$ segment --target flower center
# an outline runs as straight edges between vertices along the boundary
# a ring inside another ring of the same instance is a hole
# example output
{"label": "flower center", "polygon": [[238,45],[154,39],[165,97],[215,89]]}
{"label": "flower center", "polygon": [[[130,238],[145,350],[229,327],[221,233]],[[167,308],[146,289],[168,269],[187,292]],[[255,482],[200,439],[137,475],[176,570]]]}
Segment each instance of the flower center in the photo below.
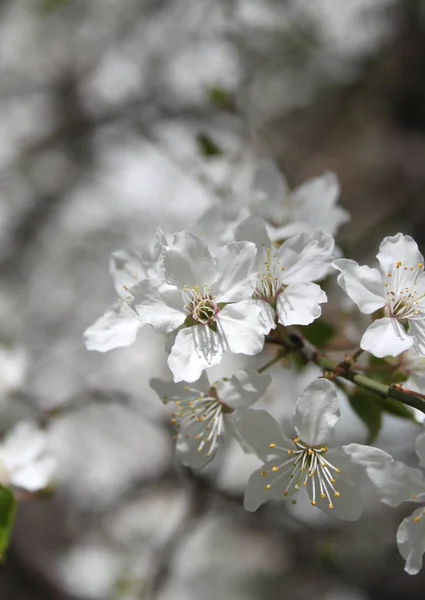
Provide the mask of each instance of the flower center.
{"label": "flower center", "polygon": [[280,264],[278,255],[273,248],[267,247],[263,247],[264,257],[264,270],[259,273],[257,285],[254,294],[254,298],[263,300],[273,304],[276,301],[277,297],[282,290],[281,274],[284,269]]}
{"label": "flower center", "polygon": [[216,323],[216,317],[220,309],[214,299],[211,295],[207,286],[206,285],[202,291],[198,285],[194,289],[184,288],[183,291],[184,307],[189,316],[198,323],[206,325],[210,325]]}
{"label": "flower center", "polygon": [[[297,437],[293,441],[295,449],[280,448],[274,443],[270,444],[270,449],[277,449],[286,452],[291,457],[278,465],[273,466],[272,471],[275,476],[271,482],[265,486],[265,490],[270,490],[273,485],[282,478],[289,476],[289,482],[283,493],[285,497],[289,495],[295,496],[291,503],[295,504],[301,486],[306,486],[310,481],[311,489],[311,505],[316,506],[318,497],[322,499],[327,498],[329,508],[333,509],[332,497],[339,497],[340,494],[335,487],[336,482],[334,475],[340,473],[340,470],[330,463],[325,457],[328,448],[326,445],[310,446]],[[264,470],[261,475],[265,477],[269,474]]]}
{"label": "flower center", "polygon": [[[189,392],[194,391],[200,396],[194,398],[173,400],[177,409],[171,418],[171,424],[176,427],[178,434],[187,439],[193,438],[198,441],[197,452],[205,452],[207,457],[211,456],[215,453],[220,442],[223,431],[223,415],[232,411],[232,409],[223,403],[218,397],[215,386],[211,386],[209,390],[204,394],[187,386],[184,389]],[[164,397],[165,404],[169,400]]]}
{"label": "flower center", "polygon": [[418,305],[419,302],[424,296],[423,292],[419,294],[416,288],[418,278],[423,272],[424,265],[421,262],[414,266],[407,266],[398,260],[393,271],[388,273],[385,285],[386,290],[387,304],[384,309],[385,316],[394,317],[405,324],[409,320],[414,320],[423,319],[424,315]]}

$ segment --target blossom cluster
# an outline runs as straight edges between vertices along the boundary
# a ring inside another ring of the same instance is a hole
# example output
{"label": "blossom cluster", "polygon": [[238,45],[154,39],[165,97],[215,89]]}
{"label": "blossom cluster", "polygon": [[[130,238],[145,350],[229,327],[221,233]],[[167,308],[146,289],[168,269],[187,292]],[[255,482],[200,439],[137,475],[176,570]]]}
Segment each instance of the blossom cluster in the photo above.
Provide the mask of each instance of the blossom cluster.
{"label": "blossom cluster", "polygon": [[[370,495],[393,507],[409,499],[422,505],[399,526],[397,541],[409,573],[419,572],[425,547],[425,477],[421,470],[394,459],[388,452],[371,444],[377,433],[368,421],[367,410],[391,412],[419,422],[425,412],[425,307],[424,259],[414,239],[401,233],[383,239],[377,257],[379,268],[361,265],[343,256],[333,237],[350,216],[338,205],[339,185],[336,175],[327,172],[291,191],[274,163],[262,160],[256,167],[246,198],[211,207],[190,229],[173,233],[158,229],[151,249],[114,252],[110,259],[110,271],[118,300],[83,333],[87,349],[104,352],[130,345],[150,327],[163,337],[170,377],[166,380],[152,376],[151,388],[170,409],[171,423],[175,430],[176,455],[184,465],[193,469],[204,468],[231,440],[262,463],[248,478],[244,499],[245,508],[252,512],[268,501],[297,503],[299,497],[307,496],[312,508],[351,522],[359,518]],[[0,449],[0,490],[34,493],[51,485],[56,463],[49,450],[46,433],[33,422],[20,422],[4,436]],[[335,303],[353,319],[360,348],[334,364],[326,355],[327,347],[316,349],[308,337],[327,304],[330,289],[335,293]],[[369,444],[342,443],[337,433],[342,406],[349,404],[363,420],[369,431]],[[277,364],[294,372],[300,385],[303,365],[310,362],[314,373],[298,395],[285,384],[279,388],[267,370]],[[366,396],[359,411],[352,383],[378,395],[379,405]],[[420,467],[425,467],[425,432],[421,431],[415,441]],[[357,335],[363,321],[353,316],[357,309],[371,320],[361,335]],[[387,376],[387,381],[367,377],[369,368]],[[405,403],[396,408],[386,401]]]}
{"label": "blossom cluster", "polygon": [[[296,401],[292,418],[280,424],[266,409],[263,400],[272,380],[265,367],[239,369],[225,377],[213,377],[212,369],[233,355],[264,356],[265,346],[276,344],[291,358],[286,341],[295,335],[302,339],[302,330],[319,318],[328,299],[324,287],[336,275],[339,286],[363,314],[371,316],[371,322],[361,337],[358,357],[364,351],[404,375],[405,386],[420,393],[425,383],[425,288],[424,259],[412,237],[399,233],[382,241],[377,256],[379,268],[358,265],[354,260],[343,258],[333,239],[337,229],[349,219],[348,213],[337,204],[340,189],[336,175],[327,172],[291,191],[274,163],[262,160],[254,172],[247,202],[213,206],[190,230],[169,234],[158,229],[153,248],[143,256],[136,252],[117,251],[111,256],[110,270],[119,300],[84,333],[87,349],[103,352],[132,344],[143,327],[152,327],[163,336],[172,380],[152,378],[151,386],[163,403],[172,406],[171,423],[175,427],[176,452],[183,465],[200,469],[213,459],[226,437],[236,440],[246,452],[255,453],[264,464],[250,475],[245,494],[244,507],[251,512],[267,501],[290,501],[295,505],[300,494],[307,494],[312,506],[343,520],[357,520],[361,515],[365,497],[372,491],[383,502],[394,505],[406,500],[425,503],[425,479],[421,472],[393,459],[391,455],[376,447],[354,443],[339,445],[334,435],[340,413],[341,385],[336,386],[336,378],[356,360],[348,357],[331,373],[323,371],[302,392]],[[397,540],[409,573],[419,572],[425,547],[425,507],[421,507],[400,525]],[[425,433],[420,433],[416,444],[421,466],[425,466]],[[289,402],[284,389],[278,402]]]}

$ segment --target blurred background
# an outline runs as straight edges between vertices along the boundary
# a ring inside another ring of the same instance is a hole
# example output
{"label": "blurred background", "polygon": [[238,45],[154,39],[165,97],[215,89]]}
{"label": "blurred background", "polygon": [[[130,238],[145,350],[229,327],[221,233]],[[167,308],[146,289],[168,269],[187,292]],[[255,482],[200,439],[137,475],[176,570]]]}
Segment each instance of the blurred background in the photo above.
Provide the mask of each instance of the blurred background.
{"label": "blurred background", "polygon": [[[133,346],[103,355],[85,350],[82,332],[116,300],[108,269],[109,253],[119,248],[147,248],[159,223],[168,233],[192,226],[214,199],[243,194],[252,157],[273,156],[293,186],[328,169],[336,172],[342,184],[341,203],[353,216],[337,238],[352,259],[370,259],[384,235],[409,232],[425,249],[425,2],[419,0],[30,0],[0,0],[0,427],[3,432],[20,417],[48,418],[50,443],[59,463],[55,493],[21,504],[6,563],[0,569],[0,600],[128,600],[150,598],[165,600],[308,600],[362,600],[423,599],[425,573],[409,578],[395,544],[395,528],[412,507],[394,510],[372,504],[359,523],[342,523],[299,509],[268,506],[253,515],[244,512],[241,499],[248,474],[258,464],[235,447],[225,448],[216,463],[194,475],[174,461],[172,440],[162,406],[149,387],[150,376],[168,377],[162,338],[147,330]],[[388,423],[380,436],[380,445],[409,461],[417,428],[411,423]],[[366,434],[354,416],[345,441],[365,441]],[[280,378],[276,394],[296,384]]]}

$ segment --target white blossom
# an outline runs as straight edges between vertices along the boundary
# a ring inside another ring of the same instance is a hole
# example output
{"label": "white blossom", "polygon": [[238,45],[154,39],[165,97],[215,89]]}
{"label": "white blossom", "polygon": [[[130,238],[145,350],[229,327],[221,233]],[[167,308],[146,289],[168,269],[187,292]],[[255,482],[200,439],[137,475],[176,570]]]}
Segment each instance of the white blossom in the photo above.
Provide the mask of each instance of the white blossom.
{"label": "white blossom", "polygon": [[382,309],[382,318],[376,318],[363,335],[360,344],[361,348],[370,352],[377,357],[396,356],[413,346],[421,355],[425,357],[425,287],[424,260],[418,249],[416,242],[409,236],[399,233],[392,237],[386,237],[381,244],[377,258],[380,265],[380,270],[366,266],[359,266],[355,261],[347,259],[338,259],[332,264],[340,273],[338,283],[364,314],[370,314]]}
{"label": "white blossom", "polygon": [[255,283],[254,263],[256,252],[255,245],[249,242],[232,243],[222,247],[216,256],[212,256],[205,242],[190,232],[185,231],[175,234],[172,243],[164,249],[162,254],[165,279],[144,279],[132,291],[134,298],[133,307],[142,321],[153,326],[162,333],[169,333],[178,330],[168,360],[175,381],[197,381],[204,369],[220,362],[226,351],[251,355],[259,353],[263,349],[265,329],[260,320],[260,309],[252,300]]}
{"label": "white blossom", "polygon": [[46,488],[51,483],[55,468],[55,461],[49,452],[47,435],[31,421],[21,421],[7,433],[3,441],[0,445],[0,485],[11,486],[33,492]]}
{"label": "white blossom", "polygon": [[299,233],[311,232],[318,229],[334,235],[341,225],[349,221],[350,217],[346,210],[337,205],[340,189],[338,180],[335,174],[327,172],[320,176],[307,181],[291,192],[284,177],[273,161],[266,159],[259,163],[255,172],[251,191],[250,206],[253,213],[267,221],[269,234],[273,241],[285,239]]}
{"label": "white blossom", "polygon": [[356,520],[361,516],[363,502],[361,490],[371,484],[369,469],[379,470],[392,458],[388,454],[376,448],[355,444],[332,448],[333,430],[340,414],[337,395],[334,385],[325,379],[317,379],[306,388],[297,401],[294,417],[295,437],[291,440],[283,435],[276,421],[266,411],[254,410],[243,412],[239,418],[239,431],[252,448],[267,461],[264,466],[252,474],[247,487],[244,503],[247,510],[254,511],[266,501],[292,499],[292,503],[296,503],[298,495],[305,487],[312,505],[341,519]]}
{"label": "white blossom", "polygon": [[321,315],[320,304],[326,302],[327,297],[324,291],[314,281],[325,276],[332,262],[334,247],[333,237],[329,234],[318,231],[300,234],[288,239],[278,247],[272,244],[267,234],[264,221],[257,217],[249,217],[239,225],[236,231],[235,238],[253,241],[257,247],[257,278],[254,298],[261,309],[261,316],[265,329],[273,329],[276,325],[276,314],[279,323],[283,325],[308,325]]}
{"label": "white blossom", "polygon": [[268,375],[261,375],[253,370],[248,372],[239,371],[229,378],[222,378],[213,383],[209,383],[207,376],[204,372],[199,380],[189,384],[184,382],[178,383],[170,382],[155,378],[151,380],[151,386],[165,404],[170,402],[174,403],[176,410],[171,419],[172,424],[177,428],[176,443],[177,454],[182,463],[193,468],[198,468],[203,466],[213,458],[225,434],[229,434],[239,439],[237,431],[237,418],[241,411],[255,403],[264,394],[272,378]]}
{"label": "white blossom", "polygon": [[[421,470],[409,467],[400,461],[392,461],[386,465],[385,470],[381,471],[376,479],[376,483],[381,495],[382,501],[394,508],[404,501],[410,501],[423,504],[413,512],[411,516],[404,519],[397,530],[397,542],[399,550],[405,561],[405,570],[410,574],[416,574],[421,570],[425,551],[425,478]],[[425,431],[416,438],[415,448],[419,458],[421,467],[425,467]]]}
{"label": "white blossom", "polygon": [[137,251],[128,252],[121,249],[111,254],[109,269],[119,301],[105,311],[105,314],[84,331],[84,338],[87,349],[105,352],[116,348],[128,346],[134,342],[140,329],[144,324],[139,318],[137,314],[131,307],[132,298],[131,289],[141,281],[150,277],[161,277],[160,253],[166,244],[166,240],[161,230],[158,229],[155,242],[151,256],[145,258]]}

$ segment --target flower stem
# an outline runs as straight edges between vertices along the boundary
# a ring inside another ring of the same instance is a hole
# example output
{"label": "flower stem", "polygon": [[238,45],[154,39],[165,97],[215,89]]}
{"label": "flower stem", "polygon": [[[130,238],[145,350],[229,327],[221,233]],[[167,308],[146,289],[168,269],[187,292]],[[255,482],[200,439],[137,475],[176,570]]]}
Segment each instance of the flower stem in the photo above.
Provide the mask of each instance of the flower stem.
{"label": "flower stem", "polygon": [[261,374],[262,373],[278,362],[286,355],[286,351],[280,351],[271,359],[261,367],[257,369],[257,372]]}
{"label": "flower stem", "polygon": [[[417,409],[425,414],[425,396],[404,389],[400,386],[395,387],[375,380],[350,368],[349,362],[337,363],[319,353],[316,349],[306,342],[297,334],[286,335],[280,330],[277,335],[269,336],[265,337],[267,342],[279,345],[284,347],[286,352],[298,355],[304,363],[314,363],[321,367],[327,375],[335,378],[338,377],[349,381],[360,387],[378,395],[383,398],[392,398],[406,405]],[[362,352],[357,351],[352,358],[358,358]]]}

